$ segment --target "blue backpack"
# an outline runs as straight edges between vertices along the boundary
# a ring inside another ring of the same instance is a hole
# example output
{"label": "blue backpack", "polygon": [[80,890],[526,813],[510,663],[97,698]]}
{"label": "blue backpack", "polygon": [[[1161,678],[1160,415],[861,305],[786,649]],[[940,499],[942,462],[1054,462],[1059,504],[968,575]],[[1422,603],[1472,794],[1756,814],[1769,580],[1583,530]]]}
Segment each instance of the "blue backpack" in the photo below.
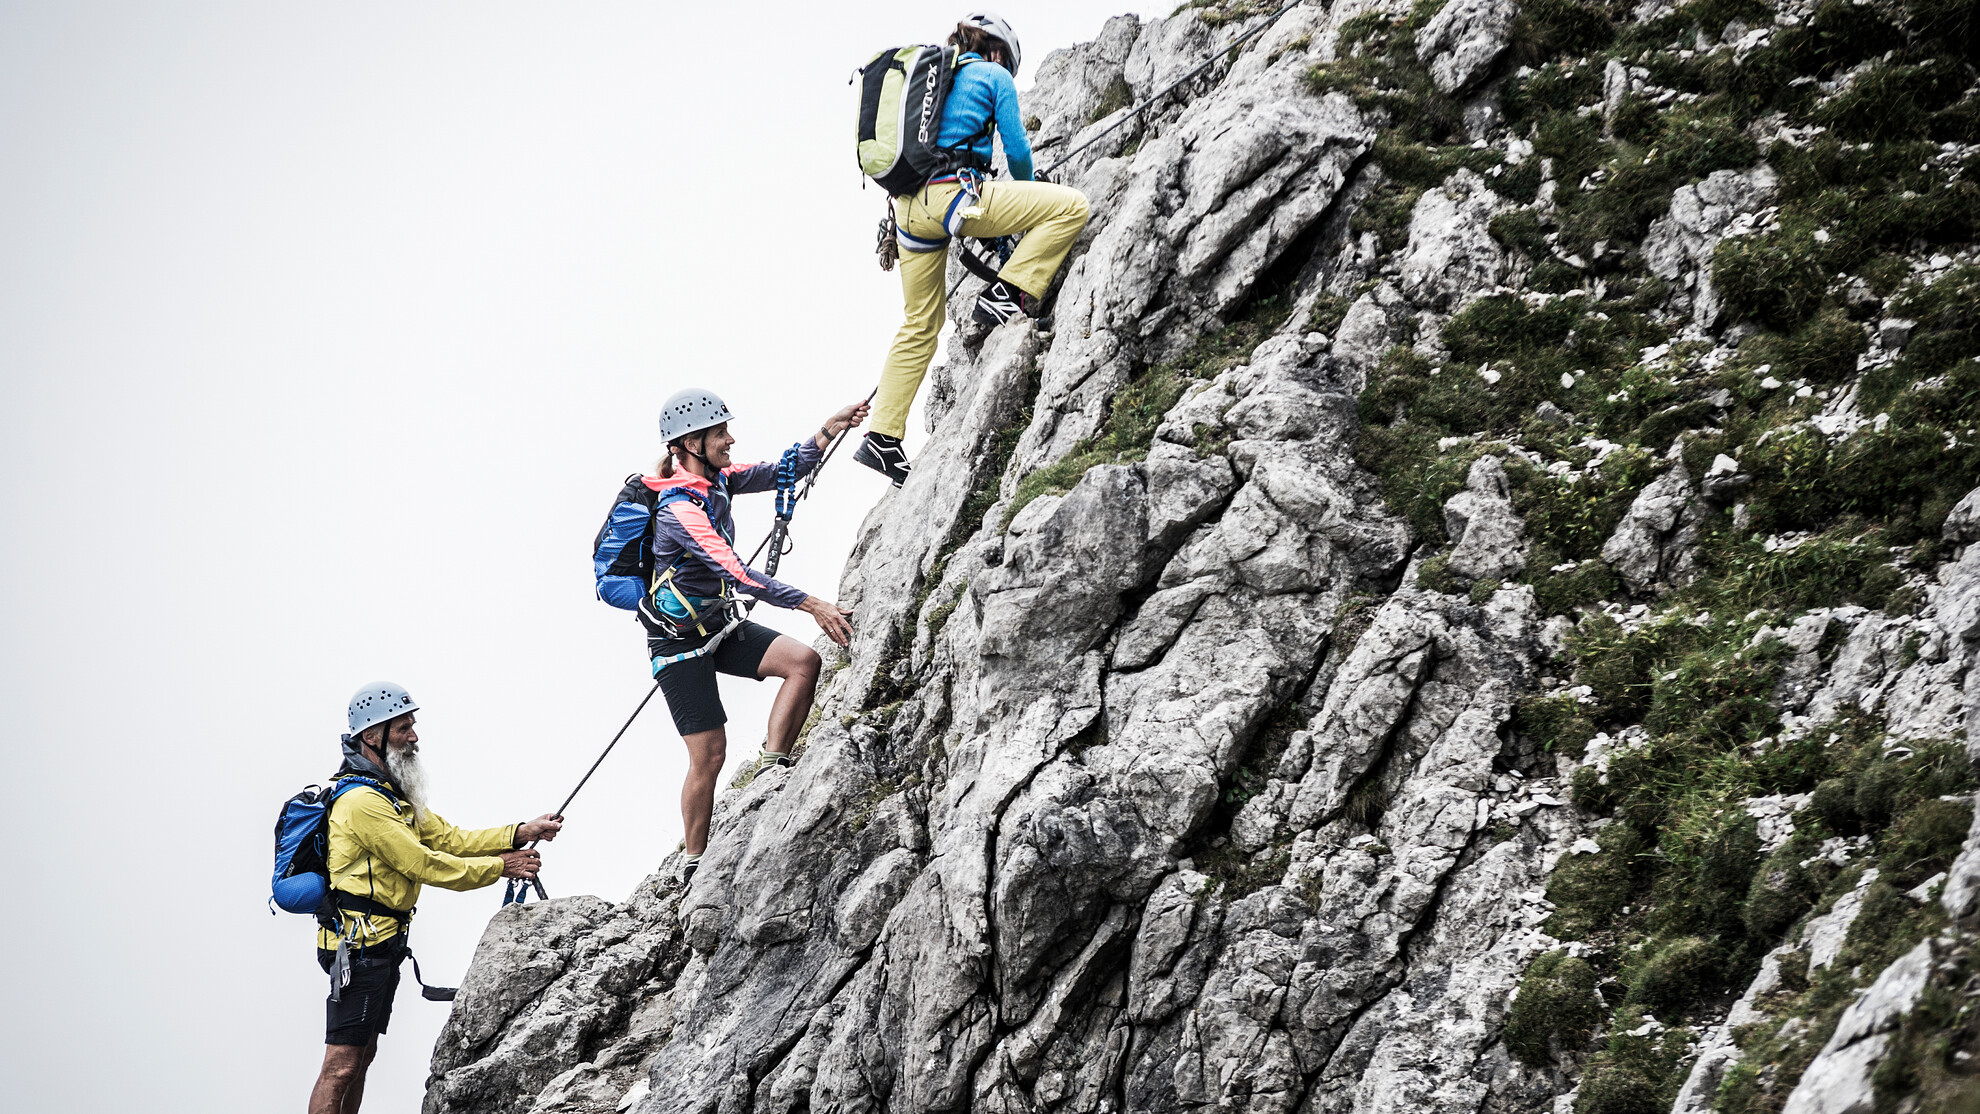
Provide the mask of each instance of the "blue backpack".
{"label": "blue backpack", "polygon": [[645,484],[643,475],[628,476],[594,541],[594,572],[598,598],[621,610],[638,611],[653,582],[653,520],[662,506],[684,500],[705,506],[693,492],[676,486],[664,497]]}
{"label": "blue backpack", "polygon": [[[594,541],[594,574],[598,598],[617,608],[638,613],[650,636],[673,638],[681,635],[669,625],[683,616],[652,613],[653,594],[659,582],[653,559],[653,523],[661,508],[684,500],[708,510],[708,504],[694,491],[678,486],[669,489],[664,495],[648,486],[641,474],[628,475]],[[801,442],[785,450],[776,467],[776,515],[779,523],[788,523],[796,505]],[[764,571],[774,576],[781,553],[781,546],[771,546]],[[735,539],[726,531],[723,538],[733,547]]]}
{"label": "blue backpack", "polygon": [[399,796],[383,783],[359,774],[346,774],[325,785],[311,785],[286,802],[275,825],[275,853],[271,905],[288,912],[321,915],[330,893],[327,863],[328,820],[332,804],[346,792],[364,786],[372,788],[397,801]]}
{"label": "blue backpack", "polygon": [[[721,600],[689,600],[677,591],[665,595],[658,591],[665,575],[656,575],[653,553],[654,521],[661,509],[676,502],[692,502],[707,512],[708,506],[696,492],[679,486],[662,493],[647,486],[642,475],[628,476],[594,542],[594,570],[598,597],[615,607],[636,612],[649,637],[676,638],[685,636],[680,624],[691,618],[701,604],[719,604]],[[668,571],[676,570],[686,555],[680,555]],[[723,538],[733,546],[733,539],[725,534]]]}

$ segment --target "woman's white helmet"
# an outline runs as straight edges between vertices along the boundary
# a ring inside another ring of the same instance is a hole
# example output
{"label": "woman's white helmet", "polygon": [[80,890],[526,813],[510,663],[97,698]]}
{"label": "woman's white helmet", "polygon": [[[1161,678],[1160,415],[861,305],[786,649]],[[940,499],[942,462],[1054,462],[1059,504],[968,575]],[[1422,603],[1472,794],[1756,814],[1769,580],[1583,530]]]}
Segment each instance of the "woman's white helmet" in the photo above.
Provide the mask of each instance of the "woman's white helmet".
{"label": "woman's white helmet", "polygon": [[681,437],[733,420],[733,416],[722,400],[712,392],[701,388],[690,388],[673,394],[664,404],[659,419],[659,427],[663,441],[670,444]]}
{"label": "woman's white helmet", "polygon": [[976,11],[968,14],[960,21],[961,25],[977,28],[997,38],[1009,47],[1008,68],[1013,75],[1017,74],[1021,61],[1021,49],[1018,39],[1008,22],[994,12]]}
{"label": "woman's white helmet", "polygon": [[347,711],[348,733],[353,738],[370,727],[393,719],[418,709],[418,705],[403,687],[391,682],[376,682],[362,687],[351,698]]}

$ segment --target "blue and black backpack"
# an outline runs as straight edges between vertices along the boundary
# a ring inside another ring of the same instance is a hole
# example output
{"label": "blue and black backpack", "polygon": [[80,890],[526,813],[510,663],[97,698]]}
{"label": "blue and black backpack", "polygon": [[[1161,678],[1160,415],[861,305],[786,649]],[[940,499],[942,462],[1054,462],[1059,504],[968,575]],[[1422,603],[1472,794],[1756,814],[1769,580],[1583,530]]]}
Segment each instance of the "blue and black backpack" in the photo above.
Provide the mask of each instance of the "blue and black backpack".
{"label": "blue and black backpack", "polygon": [[[683,616],[657,613],[653,596],[658,584],[653,555],[654,519],[664,506],[685,500],[709,510],[707,503],[694,490],[676,485],[661,493],[648,486],[643,475],[628,475],[594,541],[594,573],[598,598],[619,609],[637,612],[650,637],[679,638],[682,632],[675,628]],[[785,451],[776,468],[776,516],[780,527],[790,521],[797,498],[801,441]],[[781,536],[777,545],[770,545],[764,572],[774,576],[782,551]],[[732,523],[722,536],[733,548]]]}
{"label": "blue and black backpack", "polygon": [[636,611],[651,582],[653,517],[658,511],[659,493],[646,485],[643,475],[635,474],[627,478],[594,541],[594,571],[598,598],[621,610]]}
{"label": "blue and black backpack", "polygon": [[397,802],[400,798],[388,785],[359,774],[345,774],[324,785],[312,785],[286,802],[275,825],[275,855],[271,905],[284,911],[335,918],[329,907],[330,890],[327,863],[327,841],[330,809],[336,799],[352,789],[369,786]]}
{"label": "blue and black backpack", "polygon": [[688,501],[706,507],[701,498],[689,489],[674,486],[663,494],[646,485],[643,475],[629,475],[594,541],[594,571],[598,598],[617,608],[637,612],[651,633],[660,634],[657,618],[641,607],[655,583],[653,557],[653,522],[660,509],[673,502]]}

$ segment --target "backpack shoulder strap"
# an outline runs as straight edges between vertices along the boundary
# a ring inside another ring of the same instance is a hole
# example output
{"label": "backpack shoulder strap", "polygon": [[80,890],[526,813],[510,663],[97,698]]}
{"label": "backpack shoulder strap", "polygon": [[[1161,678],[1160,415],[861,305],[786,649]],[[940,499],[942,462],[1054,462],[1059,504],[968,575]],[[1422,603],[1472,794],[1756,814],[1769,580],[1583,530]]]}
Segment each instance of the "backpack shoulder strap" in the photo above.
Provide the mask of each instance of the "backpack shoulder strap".
{"label": "backpack shoulder strap", "polygon": [[362,787],[368,787],[380,793],[396,806],[408,803],[404,797],[387,784],[361,774],[348,774],[336,779],[326,802],[326,822],[329,811],[329,806],[333,806],[337,799],[352,790]]}
{"label": "backpack shoulder strap", "polygon": [[[652,507],[649,530],[653,529],[651,520],[657,520],[660,511],[665,507],[674,503],[683,501],[692,502],[706,513],[710,510],[708,503],[697,493],[684,487],[675,487],[659,495]],[[687,554],[683,552],[675,557],[665,569],[654,567],[652,584],[648,587],[656,586],[681,565]]]}
{"label": "backpack shoulder strap", "polygon": [[705,511],[709,509],[709,504],[700,494],[684,487],[675,487],[658,497],[654,503],[653,509],[655,516],[664,507],[677,502],[684,501],[693,502]]}
{"label": "backpack shoulder strap", "polygon": [[620,502],[652,503],[658,494],[645,483],[645,476],[639,473],[633,473],[627,477],[622,487],[619,498]]}
{"label": "backpack shoulder strap", "polygon": [[641,505],[647,509],[644,536],[639,543],[639,562],[641,568],[649,568],[652,562],[651,548],[654,536],[654,524],[660,508],[665,500],[661,493],[648,486],[643,475],[636,473],[628,477],[625,488],[622,492],[621,501]]}
{"label": "backpack shoulder strap", "polygon": [[[966,66],[984,61],[981,57],[965,59],[963,48],[958,45],[948,46],[946,73],[942,96],[945,103],[954,89],[955,79]],[[941,150],[954,154],[968,153],[973,144],[980,140],[990,139],[995,133],[996,121],[994,110],[987,115],[983,125],[974,133],[955,144]],[[987,170],[987,165],[978,169]]]}

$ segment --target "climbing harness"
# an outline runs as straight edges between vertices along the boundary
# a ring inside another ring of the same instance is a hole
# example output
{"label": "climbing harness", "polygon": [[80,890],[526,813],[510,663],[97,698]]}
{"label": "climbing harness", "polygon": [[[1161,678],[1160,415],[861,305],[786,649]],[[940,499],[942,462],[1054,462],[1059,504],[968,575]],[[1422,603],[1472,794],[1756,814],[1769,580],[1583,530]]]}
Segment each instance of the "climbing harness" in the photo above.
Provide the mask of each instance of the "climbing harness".
{"label": "climbing harness", "polygon": [[[677,623],[669,612],[661,612],[668,621],[659,625],[666,638],[684,639],[697,634],[708,637],[706,641],[692,651],[651,658],[650,669],[656,677],[667,666],[711,654],[745,620],[749,605],[733,594],[725,582],[722,595],[715,597],[687,597],[671,584],[671,568],[664,586],[687,612],[686,618]],[[723,619],[722,625],[711,633],[708,629],[717,616]],[[700,600],[702,608],[695,608],[693,600]],[[692,631],[683,626],[681,622],[692,624]]]}
{"label": "climbing harness", "polygon": [[[818,463],[799,485],[797,475],[797,446],[785,452],[777,465],[775,518],[772,529],[745,564],[753,566],[768,548],[768,557],[764,559],[764,573],[774,576],[783,555],[792,551],[788,531],[797,503],[809,495],[822,471],[852,428],[848,426],[832,438]],[[561,816],[659,690],[660,683],[656,676],[654,683],[628,718],[553,815]],[[525,903],[532,889],[539,900],[548,900],[547,891],[539,877],[526,882],[512,878],[507,884],[502,905]],[[741,622],[739,616],[709,644],[693,652],[668,659],[663,665],[697,656],[710,650],[715,642]],[[744,617],[757,601],[752,598],[742,602],[740,610]],[[866,397],[869,404],[877,393],[877,388]],[[534,848],[539,841],[531,840],[524,848]]]}
{"label": "climbing harness", "polygon": [[[404,958],[412,961],[423,999],[445,1003],[455,1000],[459,988],[426,985],[417,959],[410,946],[410,926],[417,906],[400,911],[366,896],[333,890],[331,898],[336,921],[343,921],[341,913],[352,913],[362,917],[385,916],[399,921],[400,929],[396,936],[375,947],[389,947],[395,941]],[[361,953],[366,947],[357,944],[357,924],[354,920],[339,927],[319,921],[338,933],[338,942],[330,973],[332,1002],[341,1001],[341,993],[353,975],[354,951]]]}
{"label": "climbing harness", "polygon": [[[982,197],[986,178],[980,170],[965,167],[955,170],[958,192],[949,200],[941,220],[944,236],[925,240],[894,224],[894,232],[899,251],[923,254],[945,251],[952,242],[962,239],[961,228],[966,221],[983,215]],[[916,203],[911,196],[906,203],[911,206]]]}

